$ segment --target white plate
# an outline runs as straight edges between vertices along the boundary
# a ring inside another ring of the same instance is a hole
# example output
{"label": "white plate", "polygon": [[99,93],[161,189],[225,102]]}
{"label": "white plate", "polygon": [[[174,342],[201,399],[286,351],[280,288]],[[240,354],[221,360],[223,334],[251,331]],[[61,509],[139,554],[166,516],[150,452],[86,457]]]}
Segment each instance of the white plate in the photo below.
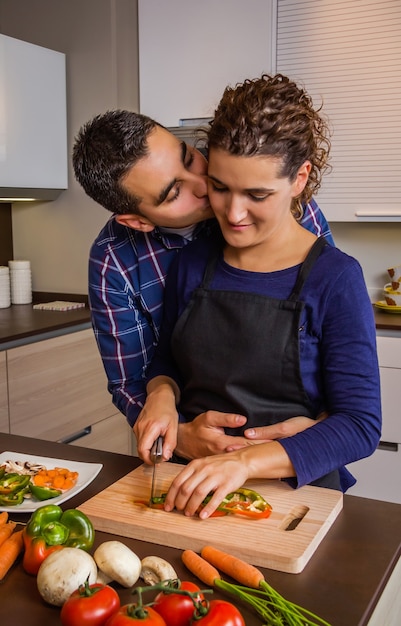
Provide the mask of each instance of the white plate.
{"label": "white plate", "polygon": [[21,461],[44,465],[47,469],[51,469],[55,467],[62,467],[72,471],[78,472],[78,480],[74,487],[57,497],[43,501],[37,501],[32,498],[26,499],[19,505],[8,507],[0,506],[0,511],[15,512],[22,513],[35,511],[39,507],[49,503],[59,505],[77,494],[81,491],[93,481],[103,467],[102,464],[80,462],[54,458],[37,456],[6,451],[0,454],[0,466],[9,460],[14,461]]}

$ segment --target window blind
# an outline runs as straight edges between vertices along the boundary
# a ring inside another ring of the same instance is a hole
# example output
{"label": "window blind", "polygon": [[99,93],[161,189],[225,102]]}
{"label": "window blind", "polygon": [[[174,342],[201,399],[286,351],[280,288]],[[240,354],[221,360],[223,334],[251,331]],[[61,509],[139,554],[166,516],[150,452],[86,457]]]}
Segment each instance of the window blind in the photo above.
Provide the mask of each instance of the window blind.
{"label": "window blind", "polygon": [[332,130],[331,173],[325,175],[316,200],[330,221],[366,220],[383,221],[401,221],[401,0],[282,0],[278,0],[277,70],[304,85],[316,105],[323,103],[323,111],[329,118]]}

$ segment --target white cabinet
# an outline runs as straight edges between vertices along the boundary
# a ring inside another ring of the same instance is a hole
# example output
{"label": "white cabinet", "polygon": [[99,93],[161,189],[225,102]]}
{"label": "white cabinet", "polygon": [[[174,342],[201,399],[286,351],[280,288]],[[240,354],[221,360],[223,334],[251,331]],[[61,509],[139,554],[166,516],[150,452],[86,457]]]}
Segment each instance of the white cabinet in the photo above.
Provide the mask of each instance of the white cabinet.
{"label": "white cabinet", "polygon": [[0,192],[2,197],[45,199],[52,199],[68,186],[68,169],[65,54],[0,34]]}
{"label": "white cabinet", "polygon": [[355,495],[393,502],[401,504],[401,484],[399,478],[401,474],[401,404],[400,400],[401,380],[401,333],[399,337],[377,336],[377,342],[381,383],[383,421],[381,441],[378,448],[372,456],[347,466],[359,482],[347,492],[351,495]]}
{"label": "white cabinet", "polygon": [[9,432],[8,400],[7,380],[6,359],[6,352],[0,352],[0,432]]}
{"label": "white cabinet", "polygon": [[[180,120],[191,120],[211,117],[227,85],[240,82],[247,78],[255,78],[264,72],[271,73],[275,68],[276,0],[184,0],[138,0],[140,103],[140,111],[168,127],[177,127],[181,125]],[[188,126],[199,124],[189,121]]]}
{"label": "white cabinet", "polygon": [[401,222],[401,149],[400,103],[401,93],[401,3],[396,0],[346,2],[325,0],[282,0],[278,3],[277,32],[277,70],[301,82],[310,94],[316,107],[323,103],[323,114],[328,116],[332,130],[331,173],[323,177],[322,186],[316,198],[329,222]]}
{"label": "white cabinet", "polygon": [[107,382],[92,330],[88,329],[13,348],[7,351],[10,433],[15,434],[97,448],[127,454],[132,454],[132,431],[123,415],[113,406],[110,395],[107,390]]}

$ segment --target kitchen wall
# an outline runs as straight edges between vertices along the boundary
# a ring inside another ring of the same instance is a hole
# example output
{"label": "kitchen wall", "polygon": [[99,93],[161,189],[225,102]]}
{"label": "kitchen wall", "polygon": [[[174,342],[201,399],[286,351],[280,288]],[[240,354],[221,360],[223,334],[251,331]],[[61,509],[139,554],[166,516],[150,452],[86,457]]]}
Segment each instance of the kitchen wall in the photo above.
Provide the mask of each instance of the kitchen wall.
{"label": "kitchen wall", "polygon": [[[0,0],[0,33],[66,53],[67,73],[68,148],[71,155],[73,139],[82,124],[95,115],[117,107],[138,110],[137,0],[17,0]],[[14,204],[12,211],[14,257],[31,260],[34,290],[80,294],[87,293],[87,261],[90,244],[108,218],[110,213],[88,198],[75,180],[70,162],[68,188],[54,202],[27,204]]]}
{"label": "kitchen wall", "polygon": [[[97,113],[117,107],[138,110],[137,0],[34,0],[0,0],[0,33],[66,53],[67,57],[67,97],[69,148],[70,154],[74,137],[80,126]],[[68,189],[54,202],[12,205],[14,257],[31,259],[34,290],[73,293],[86,293],[88,251],[92,241],[110,214],[86,196],[74,179],[70,164]],[[380,287],[386,280],[386,267],[401,263],[401,222],[389,223],[335,223],[331,224],[337,246],[360,260],[373,299],[378,299]]]}

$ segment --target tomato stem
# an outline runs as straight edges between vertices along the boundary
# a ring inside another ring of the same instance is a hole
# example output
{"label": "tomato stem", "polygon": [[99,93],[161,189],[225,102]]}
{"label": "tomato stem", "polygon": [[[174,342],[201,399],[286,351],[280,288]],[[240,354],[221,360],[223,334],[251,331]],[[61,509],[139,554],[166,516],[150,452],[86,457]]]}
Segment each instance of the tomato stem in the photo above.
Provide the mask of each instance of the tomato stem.
{"label": "tomato stem", "polygon": [[137,587],[133,589],[132,593],[138,595],[138,604],[130,606],[137,606],[132,616],[135,616],[139,618],[146,616],[146,614],[140,613],[140,609],[145,610],[147,606],[151,606],[153,602],[143,606],[142,599],[142,593],[149,591],[161,591],[164,595],[175,594],[190,597],[193,603],[194,609],[193,620],[198,620],[205,616],[209,611],[209,602],[205,599],[198,599],[200,594],[213,593],[213,589],[205,589],[192,592],[184,589],[180,589],[181,581],[178,579],[173,579],[161,582],[151,586],[141,587]]}
{"label": "tomato stem", "polygon": [[89,581],[89,576],[88,576],[84,584],[80,585],[79,588],[79,595],[82,597],[90,597],[100,591],[102,587],[98,586],[100,587],[91,588]]}

